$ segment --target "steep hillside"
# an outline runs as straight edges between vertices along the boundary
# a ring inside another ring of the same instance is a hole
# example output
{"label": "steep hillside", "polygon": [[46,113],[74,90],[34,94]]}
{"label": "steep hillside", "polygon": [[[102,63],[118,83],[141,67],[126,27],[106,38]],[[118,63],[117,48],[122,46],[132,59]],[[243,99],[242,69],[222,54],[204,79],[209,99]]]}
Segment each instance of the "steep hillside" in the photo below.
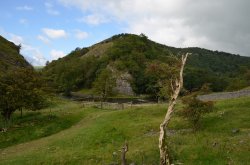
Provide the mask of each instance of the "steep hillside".
{"label": "steep hillside", "polygon": [[147,65],[153,62],[161,62],[171,64],[172,57],[174,56],[178,57],[180,54],[188,52],[192,53],[188,60],[185,72],[185,88],[191,91],[200,89],[204,84],[208,84],[213,91],[219,91],[237,89],[250,85],[250,58],[232,54],[198,48],[178,48],[170,47],[151,41],[143,34],[139,36],[130,34],[120,34],[112,37],[99,43],[87,48],[77,48],[65,57],[51,63],[43,69],[44,74],[59,91],[66,91],[77,90],[83,88],[90,88],[97,75],[105,68],[108,66],[120,72],[121,74],[128,73],[132,76],[132,80],[130,82],[134,92],[138,94],[152,93],[151,87],[156,83],[154,79],[146,74],[146,69]]}
{"label": "steep hillside", "polygon": [[31,67],[31,65],[26,61],[22,55],[20,55],[20,51],[19,53],[21,47],[16,45],[13,43],[7,40],[1,36],[0,37],[0,72],[4,72],[6,70],[17,67]]}

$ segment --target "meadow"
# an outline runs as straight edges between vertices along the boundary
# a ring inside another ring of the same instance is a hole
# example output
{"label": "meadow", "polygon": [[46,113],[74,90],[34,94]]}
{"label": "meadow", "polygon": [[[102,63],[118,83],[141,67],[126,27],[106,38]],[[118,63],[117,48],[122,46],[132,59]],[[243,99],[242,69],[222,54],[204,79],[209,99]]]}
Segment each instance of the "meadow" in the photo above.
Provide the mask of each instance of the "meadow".
{"label": "meadow", "polygon": [[[25,112],[21,119],[19,112],[15,113],[12,127],[6,132],[0,133],[0,164],[8,165],[21,164],[75,164],[94,165],[119,164],[120,158],[120,153],[119,151],[127,140],[129,147],[127,154],[128,163],[155,165],[159,164],[159,153],[158,149],[159,125],[163,119],[166,112],[167,104],[155,104],[144,106],[134,106],[130,108],[122,110],[116,110],[100,109],[92,107],[83,107],[81,103],[58,99],[52,107],[36,112]],[[174,164],[203,165],[220,165],[224,164],[247,165],[250,161],[250,113],[249,109],[250,105],[250,97],[227,100],[223,100],[216,102],[213,112],[205,115],[202,119],[202,124],[200,130],[193,132],[188,121],[180,117],[180,112],[183,106],[180,101],[177,105],[176,111],[170,123],[168,135],[168,143],[171,149],[171,157]]]}

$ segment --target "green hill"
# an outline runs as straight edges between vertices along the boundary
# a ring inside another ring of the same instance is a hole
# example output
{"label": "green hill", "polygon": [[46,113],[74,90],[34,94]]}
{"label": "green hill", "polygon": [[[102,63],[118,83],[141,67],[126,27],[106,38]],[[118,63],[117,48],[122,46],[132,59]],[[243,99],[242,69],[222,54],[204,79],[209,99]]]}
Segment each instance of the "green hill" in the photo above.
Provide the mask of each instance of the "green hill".
{"label": "green hill", "polygon": [[46,66],[43,70],[44,75],[49,79],[54,86],[59,92],[68,91],[75,91],[84,88],[91,88],[92,84],[96,77],[104,68],[109,67],[122,73],[129,73],[132,77],[130,83],[133,89],[136,94],[148,94],[152,93],[151,87],[156,83],[154,79],[146,74],[146,69],[147,65],[153,62],[158,62],[171,63],[172,56],[178,56],[183,53],[189,52],[193,54],[188,59],[184,77],[185,84],[185,88],[190,91],[194,91],[200,89],[205,84],[209,84],[212,91],[236,90],[250,85],[250,58],[223,52],[214,51],[198,48],[175,48],[160,44],[150,40],[143,34],[139,36],[131,34],[120,34],[112,37],[99,43],[87,48],[77,48],[65,57],[52,62]]}
{"label": "green hill", "polygon": [[0,37],[0,73],[5,71],[11,69],[18,67],[31,67],[31,65],[26,61],[22,55],[20,55],[20,51],[21,47],[16,45],[13,43],[7,40],[1,36]]}

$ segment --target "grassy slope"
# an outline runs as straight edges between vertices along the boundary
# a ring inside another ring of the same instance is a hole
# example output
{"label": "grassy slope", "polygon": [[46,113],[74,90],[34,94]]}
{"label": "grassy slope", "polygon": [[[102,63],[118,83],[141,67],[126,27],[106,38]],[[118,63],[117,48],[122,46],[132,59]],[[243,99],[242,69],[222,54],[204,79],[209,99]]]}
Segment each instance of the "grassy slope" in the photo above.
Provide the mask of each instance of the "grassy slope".
{"label": "grassy slope", "polygon": [[[32,140],[51,135],[69,127],[80,121],[83,115],[82,109],[79,108],[80,105],[75,103],[59,99],[54,100],[54,103],[56,103],[49,108],[34,112],[30,111],[23,111],[23,117],[20,116],[20,112],[14,113],[12,120],[12,126],[8,130],[8,131],[4,133],[0,133],[0,149],[3,148]],[[3,118],[0,118],[0,124],[4,124]]]}
{"label": "grassy slope", "polygon": [[[0,164],[90,164],[108,164],[118,159],[112,157],[113,152],[119,153],[118,151],[121,147],[125,139],[129,141],[129,151],[127,156],[130,161],[132,160],[138,164],[142,164],[142,158],[146,164],[158,164],[158,127],[165,113],[165,105],[156,105],[154,106],[133,108],[128,110],[120,111],[114,111],[91,109],[86,109],[82,112],[85,114],[82,120],[74,126],[51,136],[0,150]],[[186,164],[200,164],[204,165],[209,164],[217,165],[226,164],[246,164],[250,161],[249,154],[250,143],[249,136],[250,126],[249,119],[250,113],[249,109],[250,103],[250,98],[241,98],[239,99],[221,101],[216,104],[216,108],[214,112],[207,115],[203,120],[203,130],[196,133],[177,133],[169,137],[172,152],[176,162],[182,162]],[[171,129],[185,129],[190,126],[178,116],[177,112],[170,124]],[[233,134],[231,130],[235,128],[241,129],[239,133]],[[219,114],[224,111],[223,117]]]}

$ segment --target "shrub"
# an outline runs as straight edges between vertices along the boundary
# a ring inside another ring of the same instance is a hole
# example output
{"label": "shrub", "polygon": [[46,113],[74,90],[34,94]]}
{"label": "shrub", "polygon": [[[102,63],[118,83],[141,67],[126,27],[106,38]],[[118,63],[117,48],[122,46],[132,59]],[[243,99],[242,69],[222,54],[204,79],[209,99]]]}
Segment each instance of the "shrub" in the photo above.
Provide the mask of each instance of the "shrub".
{"label": "shrub", "polygon": [[183,99],[183,104],[184,102],[185,106],[181,114],[185,118],[190,122],[194,131],[198,130],[200,128],[201,124],[200,122],[203,114],[211,112],[213,109],[214,104],[212,101],[204,102],[200,100],[197,99],[196,96],[192,96],[194,97],[191,97]]}

